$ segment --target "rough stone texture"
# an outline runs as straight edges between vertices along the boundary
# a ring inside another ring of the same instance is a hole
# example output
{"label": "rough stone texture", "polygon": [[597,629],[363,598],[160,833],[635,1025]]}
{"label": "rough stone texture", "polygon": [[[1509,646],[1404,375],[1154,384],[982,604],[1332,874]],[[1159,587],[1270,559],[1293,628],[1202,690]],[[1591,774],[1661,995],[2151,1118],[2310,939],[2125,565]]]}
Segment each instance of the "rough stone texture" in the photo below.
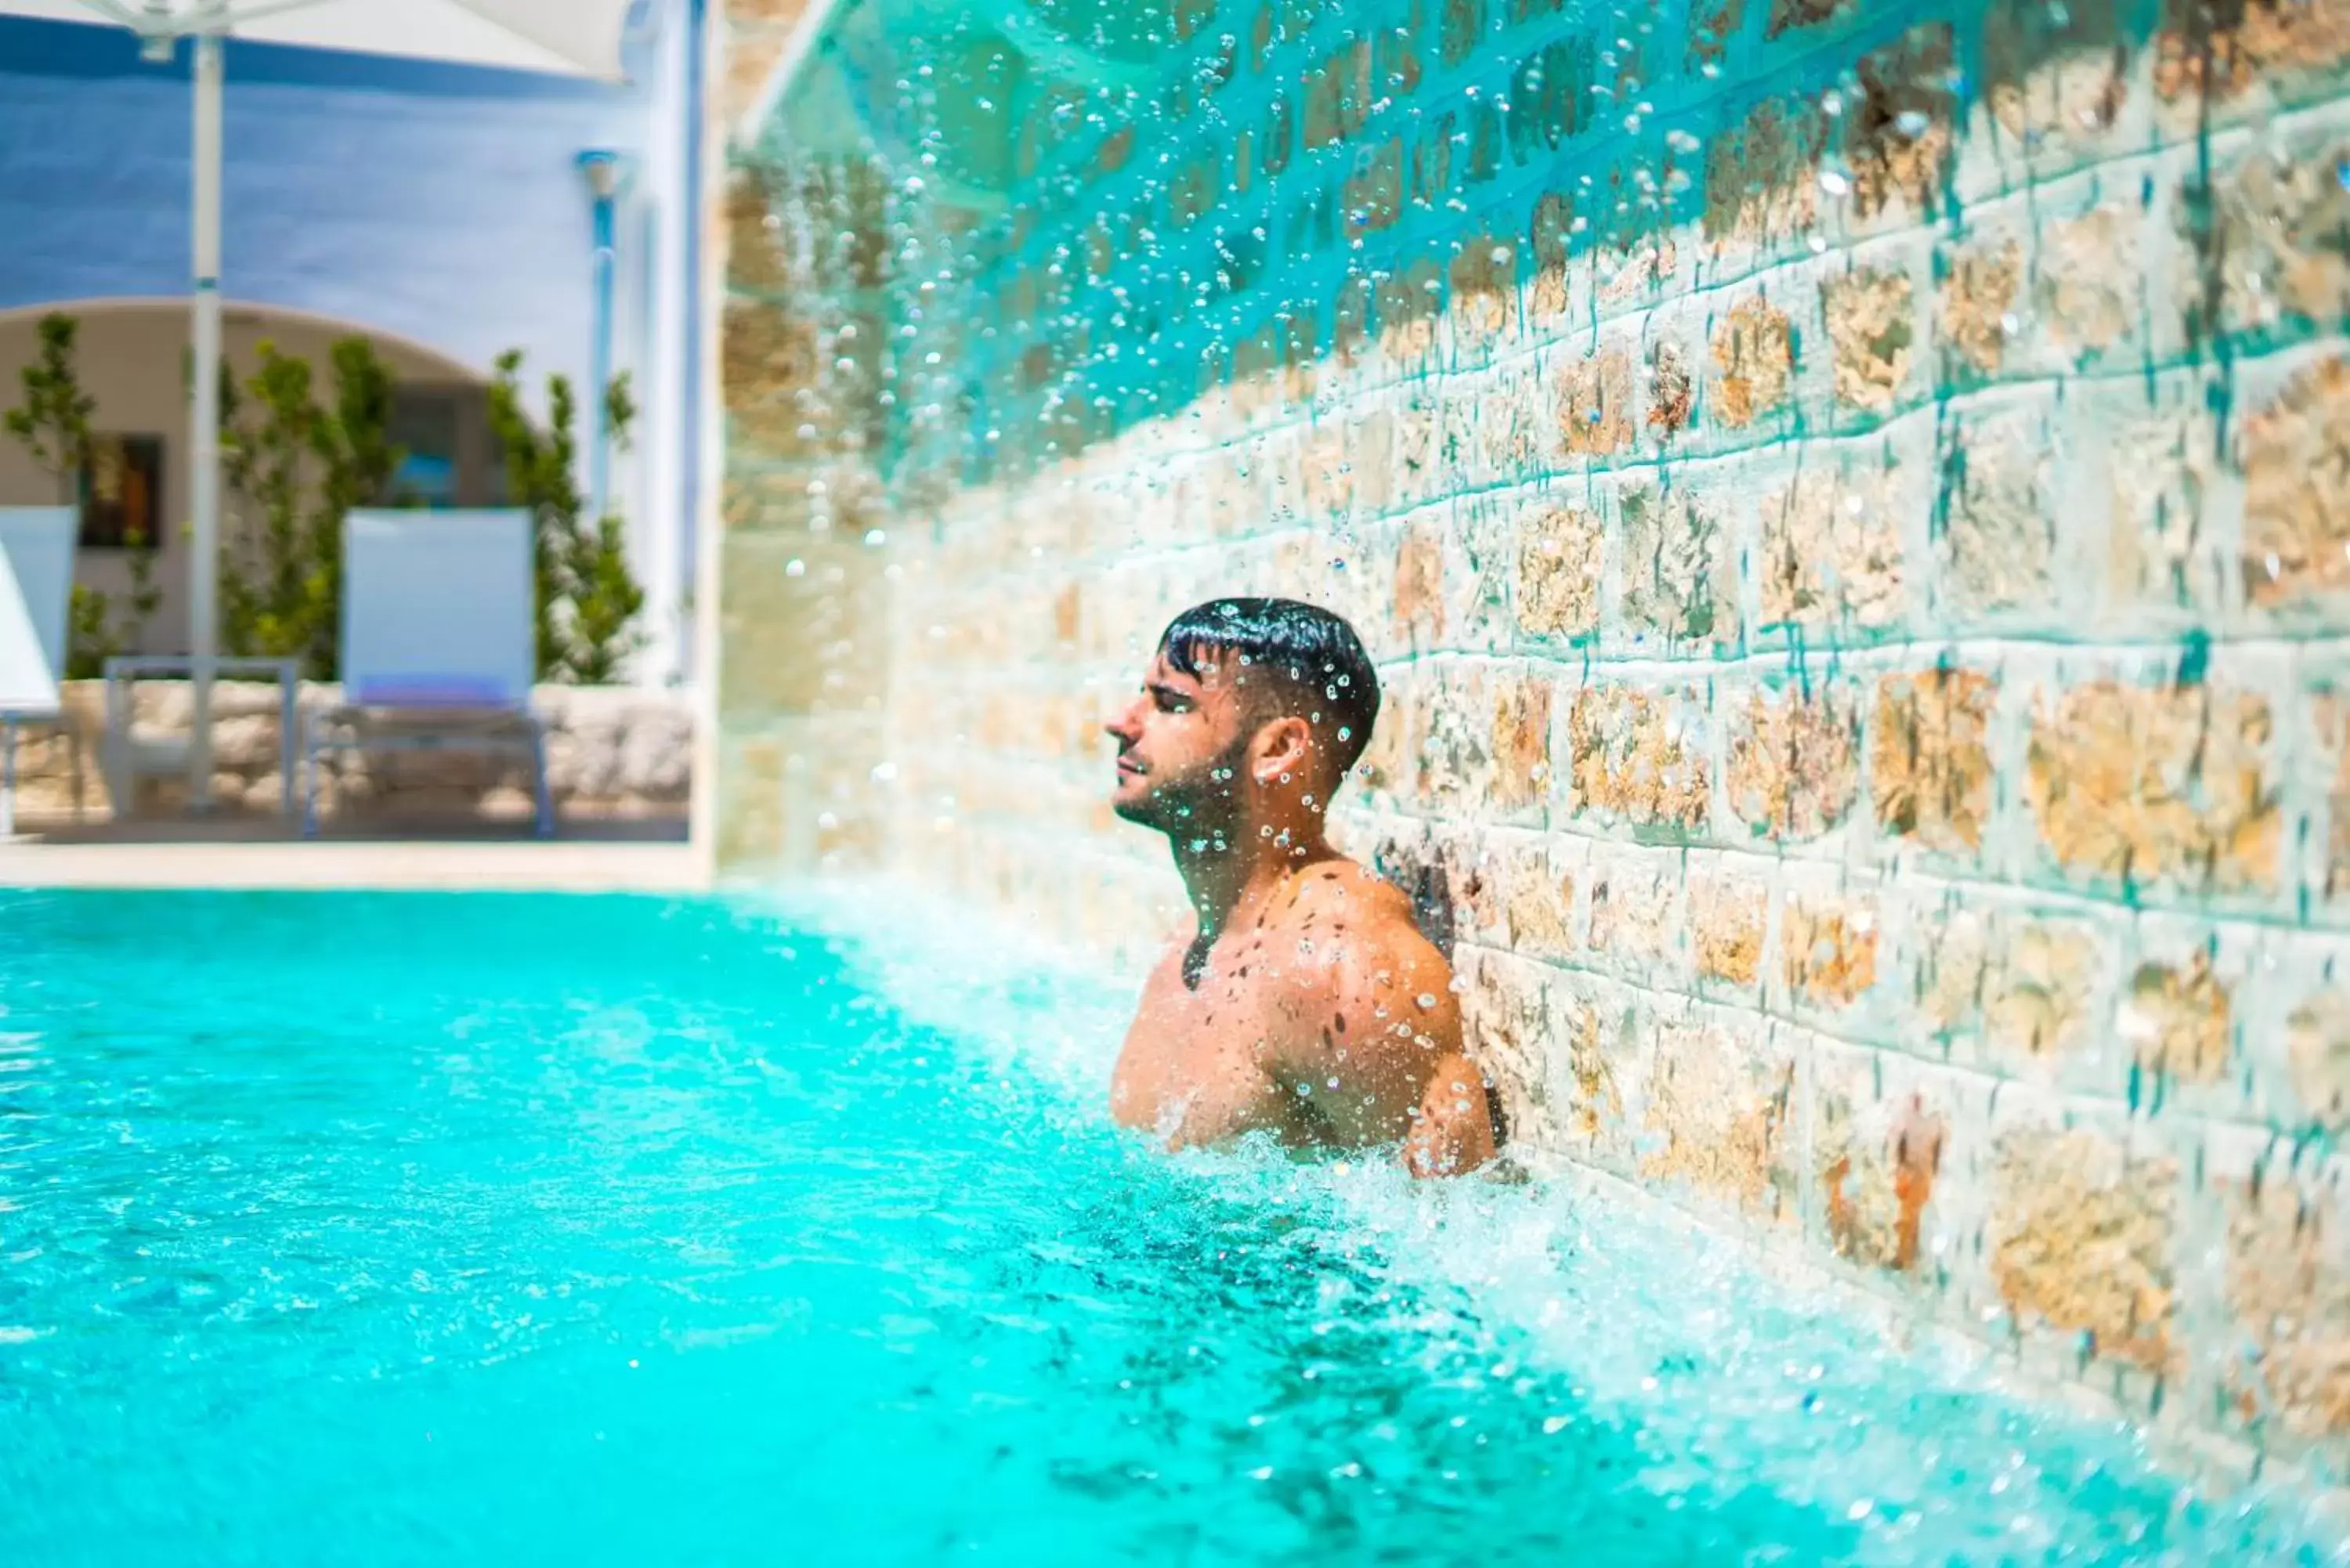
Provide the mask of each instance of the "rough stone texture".
{"label": "rough stone texture", "polygon": [[1492,726],[1493,784],[1490,797],[1493,805],[1503,811],[1536,805],[1548,796],[1550,771],[1549,750],[1552,686],[1544,677],[1520,677],[1500,683],[1493,696]]}
{"label": "rough stone texture", "polygon": [[1941,286],[1941,340],[1955,371],[1993,376],[2004,366],[2007,342],[2019,329],[2015,316],[2023,272],[2022,248],[2012,242],[1994,248],[1977,246],[1962,250],[1952,258]]}
{"label": "rough stone texture", "polygon": [[1695,396],[1695,379],[1680,345],[1668,340],[1659,342],[1652,350],[1648,369],[1647,424],[1661,439],[1669,440],[1688,428],[1692,420]]}
{"label": "rough stone texture", "polygon": [[1838,1254],[1858,1264],[1900,1275],[1918,1268],[1925,1254],[1922,1233],[1949,1137],[1948,1119],[1918,1091],[1881,1096],[1860,1060],[1818,1068],[1812,1158],[1828,1242]]}
{"label": "rough stone texture", "polygon": [[[1455,961],[1472,1042],[1529,1164],[1578,1160],[1654,1189],[1732,1231],[1776,1230],[1960,1334],[2026,1341],[2031,1375],[2076,1376],[2178,1426],[2350,1466],[2337,1374],[2346,1340],[2328,1141],[2350,1127],[2350,486],[2344,160],[2350,152],[2350,0],[1978,0],[1971,5],[1716,0],[1617,22],[1571,6],[1359,0],[1344,18],[1235,15],[1236,71],[1206,16],[1051,135],[1021,133],[1008,185],[950,135],[930,165],[853,173],[772,135],[743,152],[710,228],[733,252],[719,348],[727,446],[716,549],[717,843],[736,867],[884,866],[1139,967],[1185,919],[1160,844],[1107,812],[1101,722],[1172,613],[1221,593],[1295,593],[1347,614],[1374,655],[1387,701],[1333,832],[1406,888]],[[1019,97],[1048,116],[1066,85],[1034,59]],[[2215,1150],[2274,1137],[2274,1149],[2218,1175]]]}
{"label": "rough stone texture", "polygon": [[2240,97],[2262,82],[2274,87],[2293,85],[2318,73],[2335,71],[2350,57],[2350,6],[2338,0],[2165,0],[2165,26],[2156,38],[2155,80],[2158,95],[2169,100],[2202,92],[2221,100]]}
{"label": "rough stone texture", "polygon": [[1679,944],[1685,925],[1679,877],[1669,866],[1646,860],[1612,867],[1594,874],[1590,894],[1588,945],[1599,967],[1645,984],[1668,983],[1679,975]]}
{"label": "rough stone texture", "polygon": [[[681,694],[620,689],[545,687],[533,699],[546,729],[548,784],[559,816],[574,819],[683,818],[688,803],[694,746],[690,709]],[[512,756],[450,752],[330,755],[325,759],[320,792],[322,816],[343,821],[456,816],[501,821],[527,818],[534,810],[526,766]],[[67,724],[31,724],[18,754],[18,817],[25,828],[107,822],[126,812],[109,796],[103,769],[104,683],[66,683]],[[276,814],[282,800],[279,690],[273,684],[224,682],[215,687],[214,794],[226,808],[249,814]],[[134,689],[133,730],[142,742],[184,740],[193,711],[184,683],[150,681]],[[127,815],[177,811],[184,794],[177,779],[147,779]],[[338,687],[305,684],[297,700],[306,713],[339,701]]]}
{"label": "rough stone texture", "polygon": [[2350,307],[2350,196],[2338,172],[2350,143],[2296,148],[2294,156],[2253,153],[2219,182],[2210,234],[2206,241],[2211,271],[2220,282],[2219,325],[2230,330],[2272,330],[2290,325],[2330,324]]}
{"label": "rough stone texture", "polygon": [[1955,145],[1956,97],[1952,89],[1953,38],[1950,25],[1916,26],[1899,42],[1862,57],[1856,70],[1864,95],[1846,133],[1855,210],[1863,219],[1888,213],[1927,217],[1943,193]]}
{"label": "rough stone texture", "polygon": [[1762,611],[1763,623],[1866,632],[1889,628],[1901,620],[1908,606],[1895,507],[1894,476],[1879,467],[1875,472],[1812,467],[1798,473],[1786,488],[1763,499]]}
{"label": "rough stone texture", "polygon": [[2329,900],[2350,894],[2350,697],[2328,684],[2321,684],[2309,694],[2313,737],[2320,752],[2319,767],[2326,784],[2325,804],[2328,826],[2323,888]]}
{"label": "rough stone texture", "polygon": [[2075,921],[2050,919],[1999,919],[1985,952],[1981,989],[1984,1048],[1989,1059],[2004,1069],[2023,1076],[2054,1076],[2061,1067],[2058,1058],[2077,1054],[2094,1044],[2103,1022],[2097,1012],[2102,946],[2097,930]]}
{"label": "rough stone texture", "polygon": [[1623,822],[1640,827],[1693,829],[1705,824],[1710,811],[1711,788],[1704,700],[1696,689],[1655,692],[1623,687],[1587,687],[1576,694],[1570,712],[1566,778],[1569,809],[1601,821]]}
{"label": "rough stone texture", "polygon": [[2114,126],[2128,98],[2133,76],[2115,0],[2085,0],[2054,8],[2031,0],[1992,0],[1983,28],[1985,96],[1993,118],[2003,130],[2033,151],[2089,144]]}
{"label": "rough stone texture", "polygon": [[1716,421],[1730,429],[1742,429],[1785,405],[1794,370],[1792,324],[1787,315],[1757,296],[1736,304],[1715,329],[1711,344],[1714,372],[1711,409]]}
{"label": "rough stone texture", "polygon": [[1559,394],[1561,451],[1569,455],[1598,456],[1624,452],[1631,446],[1634,432],[1633,377],[1631,358],[1621,350],[1611,349],[1569,363],[1563,376]]}
{"label": "rough stone texture", "polygon": [[2085,1335],[2095,1353],[2159,1371],[2171,1369],[2178,1349],[2171,1336],[2176,1279],[2172,1243],[2179,1182],[2175,1162],[2129,1157],[2116,1142],[2090,1130],[2016,1129],[1999,1139],[1993,1173],[1991,1217],[1987,1227],[1991,1273],[2001,1296],[2022,1323]]}
{"label": "rough stone texture", "polygon": [[2064,872],[2097,886],[2126,888],[2163,880],[2207,891],[2236,891],[2273,887],[2279,869],[2281,824],[2270,759],[2272,722],[2268,702],[2258,694],[2196,687],[2158,689],[2103,680],[2036,698],[2023,787],[2045,851]]}
{"label": "rough stone texture", "polygon": [[1944,587],[1955,609],[1976,616],[2044,609],[2060,590],[2052,575],[2055,558],[2057,510],[2051,490],[2053,460],[2046,428],[2032,414],[2002,414],[1969,423],[1958,431],[1946,454],[1943,525],[1947,571]]}
{"label": "rough stone texture", "polygon": [[2350,1432],[2350,1267],[2345,1267],[2342,1229],[2345,1219],[2339,1189],[2311,1192],[2282,1177],[2236,1189],[2227,1229],[2227,1302],[2253,1355],[2230,1358],[2228,1382],[2242,1416],[2272,1416],[2298,1436],[2324,1438]]}
{"label": "rough stone texture", "polygon": [[1534,958],[1563,959],[1570,957],[1579,946],[1573,926],[1577,881],[1573,871],[1559,865],[1548,847],[1537,846],[1519,849],[1505,863],[1507,931],[1513,950]]}
{"label": "rough stone texture", "polygon": [[2336,1136],[2350,1131],[2350,994],[2330,986],[2295,1006],[2286,1021],[2285,1040],[2290,1078],[2303,1125],[2314,1125]]}
{"label": "rough stone texture", "polygon": [[1906,275],[1858,270],[1822,285],[1822,305],[1834,360],[1835,397],[1841,405],[1879,415],[1893,409],[1908,377],[1914,328],[1910,279]]}
{"label": "rough stone texture", "polygon": [[1703,235],[1719,251],[1733,245],[1759,246],[1811,230],[1818,213],[1820,161],[1827,136],[1827,125],[1814,101],[1800,97],[1767,99],[1752,109],[1736,130],[1716,133],[1707,147]]}
{"label": "rough stone texture", "polygon": [[1691,882],[1689,923],[1695,939],[1698,979],[1738,988],[1752,988],[1762,977],[1763,945],[1766,938],[1769,897],[1766,886],[1759,879],[1716,872]]}
{"label": "rough stone texture", "polygon": [[1764,1222],[1790,1220],[1795,1211],[1794,1174],[1789,1168],[1790,1120],[1796,1075],[1794,1063],[1759,1027],[1732,1027],[1700,1015],[1657,1017],[1644,1123],[1656,1145],[1639,1161],[1642,1179],[1669,1185],[1685,1184],[1715,1199],[1731,1203]]}
{"label": "rough stone texture", "polygon": [[1856,1002],[1877,982],[1879,931],[1874,902],[1862,898],[1798,894],[1788,898],[1782,910],[1781,950],[1783,981],[1789,992],[1803,1002],[1824,1009],[1841,1009]]}
{"label": "rough stone texture", "polygon": [[2221,551],[2210,537],[2207,499],[2218,478],[2216,424],[2208,410],[2191,408],[2124,421],[2113,432],[2112,480],[2113,505],[2106,553],[2112,593],[2118,602],[2214,614],[2225,601]]}
{"label": "rough stone texture", "polygon": [[1531,637],[1565,639],[1586,636],[1597,630],[1606,532],[1596,512],[1577,505],[1547,504],[1532,507],[1521,520],[1514,600],[1520,628]]}
{"label": "rough stone texture", "polygon": [[1871,759],[1871,790],[1878,828],[1888,835],[1913,838],[1929,848],[1956,852],[1979,849],[1992,804],[1993,765],[1987,743],[1989,719],[1996,688],[1991,678],[1972,670],[1944,669],[1881,678],[1877,686],[1874,745]]}
{"label": "rough stone texture", "polygon": [[1813,838],[1842,824],[1854,801],[1858,784],[1860,731],[1857,705],[1842,688],[1824,686],[1812,690],[1755,691],[1730,722],[1726,784],[1732,811],[1755,836],[1791,842]]}
{"label": "rough stone texture", "polygon": [[2286,605],[2350,587],[2350,493],[2341,477],[2350,466],[2350,361],[2331,357],[2293,378],[2272,402],[2246,415],[2238,440],[2238,459],[2243,476],[2243,576],[2255,605]]}
{"label": "rough stone texture", "polygon": [[2036,310],[2051,339],[2070,351],[2076,364],[2089,365],[2124,340],[2139,318],[2142,262],[2131,215],[2113,207],[2101,207],[2072,221],[2049,223],[2043,231],[2037,264]]}
{"label": "rough stone texture", "polygon": [[2116,1020],[2116,1032],[2143,1070],[2196,1083],[2213,1083],[2227,1070],[2231,1042],[2233,989],[2215,976],[2209,956],[2199,952],[2184,964],[2144,963],[2136,970]]}
{"label": "rough stone texture", "polygon": [[1680,487],[1661,493],[1646,483],[1628,485],[1620,497],[1624,586],[1623,616],[1629,627],[1669,639],[1716,644],[1735,643],[1739,634],[1735,545],[1717,512]]}

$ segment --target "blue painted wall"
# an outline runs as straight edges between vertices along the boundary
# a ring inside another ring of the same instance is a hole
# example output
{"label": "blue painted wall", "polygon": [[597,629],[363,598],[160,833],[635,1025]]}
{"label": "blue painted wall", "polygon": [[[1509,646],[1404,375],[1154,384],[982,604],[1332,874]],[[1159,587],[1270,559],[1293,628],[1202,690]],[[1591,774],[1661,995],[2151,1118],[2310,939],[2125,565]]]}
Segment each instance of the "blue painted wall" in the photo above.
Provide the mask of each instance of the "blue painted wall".
{"label": "blue painted wall", "polygon": [[[313,311],[408,337],[479,369],[509,345],[529,348],[536,362],[577,372],[585,365],[591,312],[589,211],[573,160],[587,146],[641,147],[655,106],[652,89],[231,43],[227,68],[224,291],[232,300]],[[0,21],[0,310],[78,297],[172,295],[184,291],[189,243],[191,88],[188,47],[169,65],[142,63],[131,36],[116,28]]]}

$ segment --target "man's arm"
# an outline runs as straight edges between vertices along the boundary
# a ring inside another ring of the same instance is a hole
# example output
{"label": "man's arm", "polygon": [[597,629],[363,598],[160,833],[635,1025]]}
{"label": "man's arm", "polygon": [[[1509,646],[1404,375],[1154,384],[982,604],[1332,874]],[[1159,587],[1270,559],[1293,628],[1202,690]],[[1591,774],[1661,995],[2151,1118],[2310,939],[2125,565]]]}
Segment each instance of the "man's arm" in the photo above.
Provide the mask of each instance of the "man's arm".
{"label": "man's arm", "polygon": [[1402,1158],[1408,1171],[1423,1178],[1461,1174],[1489,1162],[1495,1155],[1494,1135],[1483,1076],[1458,1048],[1436,1062],[1416,1120],[1403,1145]]}
{"label": "man's arm", "polygon": [[1298,1014],[1312,1026],[1295,1030],[1282,1064],[1282,1077],[1309,1089],[1308,1098],[1340,1140],[1353,1145],[1400,1142],[1403,1164],[1417,1177],[1465,1173],[1492,1158],[1495,1147],[1483,1079],[1463,1051],[1460,1012],[1449,964],[1404,919],[1375,921],[1346,940],[1311,988]]}

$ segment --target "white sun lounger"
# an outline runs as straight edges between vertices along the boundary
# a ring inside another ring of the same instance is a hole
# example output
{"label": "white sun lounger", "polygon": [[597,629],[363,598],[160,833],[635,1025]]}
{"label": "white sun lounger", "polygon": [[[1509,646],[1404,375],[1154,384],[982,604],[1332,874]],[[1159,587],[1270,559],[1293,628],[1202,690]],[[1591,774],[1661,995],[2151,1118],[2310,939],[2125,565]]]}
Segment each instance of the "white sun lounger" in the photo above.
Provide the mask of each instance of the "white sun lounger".
{"label": "white sun lounger", "polygon": [[67,657],[70,599],[78,528],[77,514],[69,507],[0,507],[0,838],[14,836],[16,727],[25,718],[55,718],[63,711],[59,688]]}
{"label": "white sun lounger", "polygon": [[531,519],[523,510],[450,512],[357,511],[345,523],[340,654],[344,699],[338,707],[312,714],[305,727],[303,813],[305,836],[316,836],[320,760],[333,751],[461,750],[524,753],[534,773],[536,833],[548,837],[554,829],[543,726],[530,706],[536,665],[536,576]]}

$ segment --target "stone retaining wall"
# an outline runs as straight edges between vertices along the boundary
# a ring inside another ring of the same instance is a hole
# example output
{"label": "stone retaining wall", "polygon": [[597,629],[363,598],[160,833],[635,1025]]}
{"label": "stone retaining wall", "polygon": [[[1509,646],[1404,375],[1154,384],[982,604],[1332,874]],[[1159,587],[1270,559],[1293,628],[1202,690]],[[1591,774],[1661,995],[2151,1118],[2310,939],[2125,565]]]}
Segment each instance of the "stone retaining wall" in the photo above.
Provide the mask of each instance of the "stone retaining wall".
{"label": "stone retaining wall", "polygon": [[1171,613],[1217,594],[1284,592],[1353,617],[1378,660],[1388,701],[1339,830],[1415,891],[1452,943],[1476,1055],[1499,1082],[1523,1157],[1605,1170],[1748,1236],[1794,1245],[1844,1277],[2172,1428],[2343,1471],[2350,1450],[2350,0],[1709,0],[1608,8],[1539,0],[1180,5],[1157,78],[1128,97],[1032,93],[997,216],[924,223],[931,170],[743,166],[732,192],[727,529],[720,544],[718,844],[743,868],[882,862],[1133,963],[1181,918],[1163,846],[1110,817],[1107,717]]}
{"label": "stone retaining wall", "polygon": [[[614,819],[682,817],[686,815],[692,754],[691,713],[682,696],[615,688],[546,687],[534,700],[548,728],[548,774],[559,815]],[[452,752],[334,756],[325,769],[320,790],[321,814],[330,820],[380,822],[433,819],[523,820],[534,811],[528,770],[519,758]],[[65,722],[26,724],[19,741],[19,825],[25,829],[108,821],[119,813],[109,797],[99,753],[105,713],[103,682],[68,682]],[[247,814],[275,814],[281,799],[280,692],[273,683],[224,682],[216,689],[213,794],[222,806]],[[186,735],[192,710],[192,692],[184,683],[156,681],[137,685],[136,733],[158,739]],[[144,780],[132,815],[176,811],[185,797],[181,779]],[[329,707],[340,700],[338,687],[305,684],[298,700],[306,711]]]}

